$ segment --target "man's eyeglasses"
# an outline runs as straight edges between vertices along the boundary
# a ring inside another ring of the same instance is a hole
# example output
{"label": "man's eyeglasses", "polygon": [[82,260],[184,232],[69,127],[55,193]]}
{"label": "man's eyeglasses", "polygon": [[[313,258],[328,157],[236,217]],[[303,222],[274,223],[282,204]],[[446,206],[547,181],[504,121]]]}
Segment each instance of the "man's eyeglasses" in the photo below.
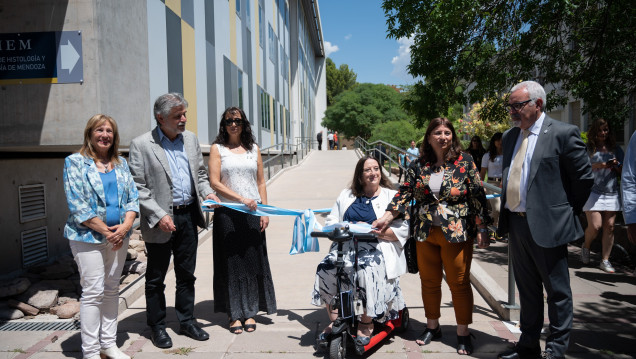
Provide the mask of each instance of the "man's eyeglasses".
{"label": "man's eyeglasses", "polygon": [[235,125],[242,125],[243,121],[242,118],[233,118],[229,119],[225,119],[225,124],[226,126]]}
{"label": "man's eyeglasses", "polygon": [[515,112],[519,112],[530,102],[534,100],[530,99],[522,102],[512,103],[513,104],[508,103],[504,105],[505,110],[510,111],[511,109],[515,111]]}

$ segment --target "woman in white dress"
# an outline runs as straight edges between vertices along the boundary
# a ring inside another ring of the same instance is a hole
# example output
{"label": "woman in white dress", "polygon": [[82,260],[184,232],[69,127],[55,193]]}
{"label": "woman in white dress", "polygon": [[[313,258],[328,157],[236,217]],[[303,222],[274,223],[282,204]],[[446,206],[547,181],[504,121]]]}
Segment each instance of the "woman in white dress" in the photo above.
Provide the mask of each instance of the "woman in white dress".
{"label": "woman in white dress", "polygon": [[613,229],[617,212],[621,210],[618,179],[621,173],[624,154],[620,147],[616,145],[616,141],[607,121],[603,119],[597,119],[592,124],[588,132],[588,138],[587,145],[594,177],[594,184],[588,200],[582,209],[586,214],[588,225],[585,232],[585,241],[581,248],[581,259],[584,264],[590,264],[590,248],[600,229],[603,228],[602,241],[602,258],[599,266],[604,272],[614,273],[615,271],[609,260],[614,241]]}
{"label": "woman in white dress", "polygon": [[[229,331],[240,335],[243,331],[252,332],[256,330],[255,315],[260,311],[272,314],[276,312],[276,301],[267,252],[265,232],[270,219],[264,215],[260,217],[223,207],[215,209],[213,224],[213,245],[214,277],[213,281],[214,299],[214,311],[226,313],[229,319]],[[244,203],[250,210],[255,210],[258,203],[267,204],[266,182],[264,177],[262,160],[259,148],[256,144],[246,115],[240,108],[230,107],[222,114],[220,131],[210,150],[209,166],[211,187],[215,190],[222,202]]]}
{"label": "woman in white dress", "polygon": [[[483,156],[481,163],[481,167],[480,176],[482,180],[488,176],[487,184],[488,183],[501,188],[502,184],[502,165],[503,161],[502,148],[502,132],[497,132],[491,137],[488,151]],[[500,197],[496,197],[489,200],[491,208],[491,216],[493,220],[493,225],[497,228],[500,209]],[[497,236],[495,232],[492,232],[490,236],[491,241],[495,240]],[[486,189],[486,194],[495,194],[494,191]]]}

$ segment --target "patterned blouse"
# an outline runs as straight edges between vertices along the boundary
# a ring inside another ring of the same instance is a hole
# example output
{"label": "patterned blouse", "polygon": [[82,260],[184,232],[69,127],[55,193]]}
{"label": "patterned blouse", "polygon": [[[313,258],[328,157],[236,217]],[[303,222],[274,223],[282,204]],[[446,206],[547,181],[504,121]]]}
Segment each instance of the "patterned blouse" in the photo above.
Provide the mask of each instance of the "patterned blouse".
{"label": "patterned blouse", "polygon": [[407,171],[405,181],[400,187],[399,191],[388,206],[386,210],[395,211],[405,214],[411,201],[415,200],[416,215],[414,221],[416,238],[420,241],[425,241],[430,232],[432,225],[434,211],[438,214],[442,224],[441,228],[447,240],[452,243],[457,243],[474,239],[477,233],[477,221],[486,225],[493,223],[488,213],[486,195],[479,176],[479,172],[469,153],[461,153],[456,161],[447,161],[444,165],[444,174],[438,198],[431,190],[429,183],[432,172],[432,164],[427,162],[423,164],[419,161],[413,161]]}

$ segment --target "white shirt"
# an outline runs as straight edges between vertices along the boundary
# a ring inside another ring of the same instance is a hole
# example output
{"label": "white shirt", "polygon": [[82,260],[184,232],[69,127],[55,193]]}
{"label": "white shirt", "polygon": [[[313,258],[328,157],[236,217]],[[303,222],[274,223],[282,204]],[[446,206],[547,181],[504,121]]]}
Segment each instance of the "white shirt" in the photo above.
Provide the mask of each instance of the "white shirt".
{"label": "white shirt", "polygon": [[[545,113],[542,114],[529,129],[527,149],[522,168],[520,183],[520,203],[518,207],[513,209],[510,209],[506,200],[505,208],[506,208],[514,212],[526,212],[526,207],[527,185],[531,162],[533,154],[542,125],[545,117]],[[514,149],[511,163],[510,164],[510,168],[512,168],[514,164],[514,158],[518,149],[520,146],[523,139],[523,130],[519,132],[519,134]],[[507,182],[508,181],[510,172],[509,170]]]}
{"label": "white shirt", "polygon": [[488,151],[483,155],[481,164],[483,168],[487,168],[487,175],[489,179],[496,178],[501,179],[502,175],[503,155],[497,155],[494,160],[495,161],[490,161],[490,155]]}

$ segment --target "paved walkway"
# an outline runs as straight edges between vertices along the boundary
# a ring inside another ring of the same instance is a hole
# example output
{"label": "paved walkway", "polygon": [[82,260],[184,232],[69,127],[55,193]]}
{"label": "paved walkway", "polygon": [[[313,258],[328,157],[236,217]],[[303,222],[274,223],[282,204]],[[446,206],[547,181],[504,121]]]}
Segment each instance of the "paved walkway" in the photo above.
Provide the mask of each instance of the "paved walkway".
{"label": "paved walkway", "polygon": [[[321,241],[321,253],[309,253],[290,256],[292,217],[271,217],[267,232],[268,246],[278,305],[277,314],[257,316],[258,327],[255,333],[231,334],[227,329],[227,316],[213,313],[211,232],[201,234],[198,256],[195,314],[203,328],[211,334],[211,340],[198,342],[176,334],[178,326],[174,313],[174,274],[167,276],[168,330],[175,344],[171,350],[159,350],[152,345],[145,322],[145,297],[137,295],[143,292],[143,280],[136,287],[123,293],[123,301],[129,307],[120,314],[118,346],[136,358],[174,358],[178,353],[191,358],[324,358],[326,353],[314,350],[315,336],[328,323],[325,311],[309,304],[316,266],[330,246],[327,241]],[[636,354],[636,278],[627,271],[611,275],[591,267],[582,267],[578,259],[578,247],[571,246],[571,274],[575,305],[575,323],[568,358],[634,358]],[[286,208],[316,208],[331,207],[338,194],[350,181],[358,158],[355,151],[313,151],[300,165],[286,170],[267,185],[270,204]],[[473,265],[473,279],[483,296],[475,290],[475,309],[471,330],[476,336],[474,358],[496,358],[497,353],[506,349],[519,336],[509,330],[489,304],[506,298],[507,278],[507,244],[498,243],[486,250],[476,250]],[[450,293],[445,283],[443,287],[441,326],[444,334],[443,340],[420,348],[413,341],[424,329],[425,318],[420,295],[419,276],[408,274],[401,277],[402,290],[411,313],[411,327],[406,333],[389,338],[369,356],[376,358],[440,359],[457,357],[454,316]],[[0,358],[81,358],[79,331],[49,331],[45,332],[0,332]]]}

